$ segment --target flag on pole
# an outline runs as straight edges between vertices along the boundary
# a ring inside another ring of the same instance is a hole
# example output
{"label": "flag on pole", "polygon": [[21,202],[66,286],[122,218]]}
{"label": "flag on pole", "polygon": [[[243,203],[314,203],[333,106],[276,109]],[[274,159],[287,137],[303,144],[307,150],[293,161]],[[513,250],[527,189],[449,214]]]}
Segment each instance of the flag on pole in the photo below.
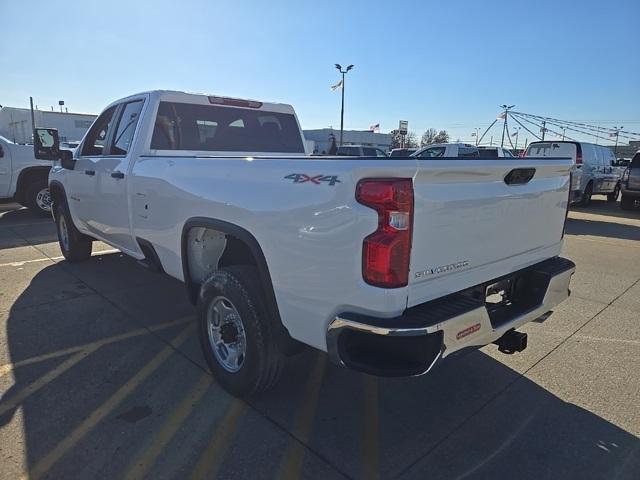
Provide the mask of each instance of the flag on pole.
{"label": "flag on pole", "polygon": [[338,83],[330,87],[332,91],[335,91],[339,89],[342,89],[343,85],[343,81],[341,79]]}
{"label": "flag on pole", "polygon": [[612,138],[616,137],[617,135],[617,133],[609,133],[609,137]]}
{"label": "flag on pole", "polygon": [[471,137],[476,137],[477,135],[477,133],[476,132],[472,132],[471,135]]}
{"label": "flag on pole", "polygon": [[499,114],[496,119],[499,120],[504,120],[506,117],[506,113],[504,112],[500,114]]}
{"label": "flag on pole", "polygon": [[374,133],[378,132],[379,134],[380,128],[380,124],[378,123],[376,124],[370,125],[369,130],[370,132],[374,132]]}
{"label": "flag on pole", "polygon": [[510,135],[513,137],[518,135],[518,131],[517,131],[513,133]]}

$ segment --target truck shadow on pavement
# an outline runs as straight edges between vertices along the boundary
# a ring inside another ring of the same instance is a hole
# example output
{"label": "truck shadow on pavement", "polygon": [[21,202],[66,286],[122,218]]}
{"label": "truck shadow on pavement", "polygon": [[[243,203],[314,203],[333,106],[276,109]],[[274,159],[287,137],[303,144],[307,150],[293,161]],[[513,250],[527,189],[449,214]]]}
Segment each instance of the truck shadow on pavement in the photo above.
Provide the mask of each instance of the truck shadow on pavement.
{"label": "truck shadow on pavement", "polygon": [[572,218],[568,218],[566,225],[566,233],[572,235],[578,235],[595,236],[640,241],[640,226],[596,220]]}
{"label": "truck shadow on pavement", "polygon": [[324,354],[310,350],[290,359],[279,384],[273,390],[245,401],[234,400],[213,382],[205,369],[194,330],[194,310],[185,300],[184,286],[167,277],[147,272],[124,256],[110,253],[73,266],[65,262],[16,270],[14,283],[25,282],[18,290],[5,289],[6,332],[0,365],[0,431],[2,463],[0,477],[15,478],[26,472],[33,478],[109,478],[127,476],[131,478],[335,478],[572,478],[634,478],[640,468],[640,442],[635,436],[583,408],[570,404],[478,350],[443,364],[424,378],[380,379],[333,367]]}

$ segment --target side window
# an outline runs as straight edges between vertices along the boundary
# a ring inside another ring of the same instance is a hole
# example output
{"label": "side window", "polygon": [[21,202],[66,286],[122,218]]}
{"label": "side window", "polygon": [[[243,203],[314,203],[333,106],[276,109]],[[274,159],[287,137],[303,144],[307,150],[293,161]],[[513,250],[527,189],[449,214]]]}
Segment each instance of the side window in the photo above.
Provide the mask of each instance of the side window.
{"label": "side window", "polygon": [[126,155],[130,148],[134,133],[139,119],[143,104],[142,100],[125,104],[118,122],[118,124],[112,145],[110,149],[110,155]]}
{"label": "side window", "polygon": [[[472,147],[468,147],[461,146],[459,149],[458,154],[458,158],[478,158],[480,157],[478,148]],[[497,157],[497,151],[496,153],[496,159]]]}
{"label": "side window", "polygon": [[81,154],[83,156],[92,156],[103,155],[107,137],[113,121],[113,118],[116,108],[115,106],[110,108],[101,114],[90,129],[84,142]]}
{"label": "side window", "polygon": [[420,154],[419,153],[418,158],[436,158],[443,157],[446,149],[445,147],[432,147],[425,150]]}
{"label": "side window", "polygon": [[380,149],[376,149],[377,155],[378,157],[382,157],[386,158],[387,156],[387,155],[384,151]]}
{"label": "side window", "polygon": [[369,156],[373,157],[377,156],[377,152],[375,148],[371,147],[364,147],[362,148],[363,156]]}

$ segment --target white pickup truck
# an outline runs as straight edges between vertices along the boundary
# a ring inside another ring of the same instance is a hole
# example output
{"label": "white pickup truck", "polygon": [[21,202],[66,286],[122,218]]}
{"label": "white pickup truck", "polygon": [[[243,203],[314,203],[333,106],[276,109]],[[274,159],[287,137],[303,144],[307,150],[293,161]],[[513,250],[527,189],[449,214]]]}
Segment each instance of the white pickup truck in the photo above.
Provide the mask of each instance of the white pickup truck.
{"label": "white pickup truck", "polygon": [[32,146],[16,144],[5,138],[0,136],[0,200],[13,200],[29,208],[37,214],[42,215],[51,215],[51,205],[48,187],[48,177],[52,162],[44,160],[39,160],[34,157],[34,150]]}
{"label": "white pickup truck", "polygon": [[[544,317],[569,295],[569,282],[576,266],[560,256],[566,218],[571,161],[567,159],[402,159],[306,156],[302,134],[293,108],[287,105],[168,91],[152,91],[115,101],[98,117],[72,157],[51,169],[50,184],[61,249],[69,262],[90,257],[92,240],[99,239],[185,283],[191,300],[198,305],[201,348],[216,379],[233,394],[244,395],[268,388],[277,378],[285,358],[302,343],[327,352],[336,364],[376,375],[409,376],[427,373],[439,360],[465,348],[496,343],[502,352],[512,353],[526,348],[526,335],[515,330],[524,323]],[[39,158],[57,158],[56,131],[39,128],[35,147]]]}

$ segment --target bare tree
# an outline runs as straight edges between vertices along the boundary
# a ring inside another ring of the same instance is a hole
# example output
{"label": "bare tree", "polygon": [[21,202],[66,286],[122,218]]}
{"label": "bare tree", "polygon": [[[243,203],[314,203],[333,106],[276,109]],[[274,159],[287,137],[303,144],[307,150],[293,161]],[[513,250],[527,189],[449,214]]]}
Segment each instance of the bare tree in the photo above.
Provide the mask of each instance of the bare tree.
{"label": "bare tree", "polygon": [[433,143],[448,143],[450,138],[449,133],[445,130],[440,130],[435,137]]}
{"label": "bare tree", "polygon": [[[410,131],[407,134],[404,139],[404,148],[418,148],[418,142],[417,137],[415,133]],[[395,129],[390,132],[391,138],[391,148],[402,148],[402,137],[399,132],[399,130]]]}
{"label": "bare tree", "polygon": [[437,131],[433,128],[428,128],[423,134],[421,138],[421,146],[423,147],[430,144],[435,143],[435,139],[437,135]]}

